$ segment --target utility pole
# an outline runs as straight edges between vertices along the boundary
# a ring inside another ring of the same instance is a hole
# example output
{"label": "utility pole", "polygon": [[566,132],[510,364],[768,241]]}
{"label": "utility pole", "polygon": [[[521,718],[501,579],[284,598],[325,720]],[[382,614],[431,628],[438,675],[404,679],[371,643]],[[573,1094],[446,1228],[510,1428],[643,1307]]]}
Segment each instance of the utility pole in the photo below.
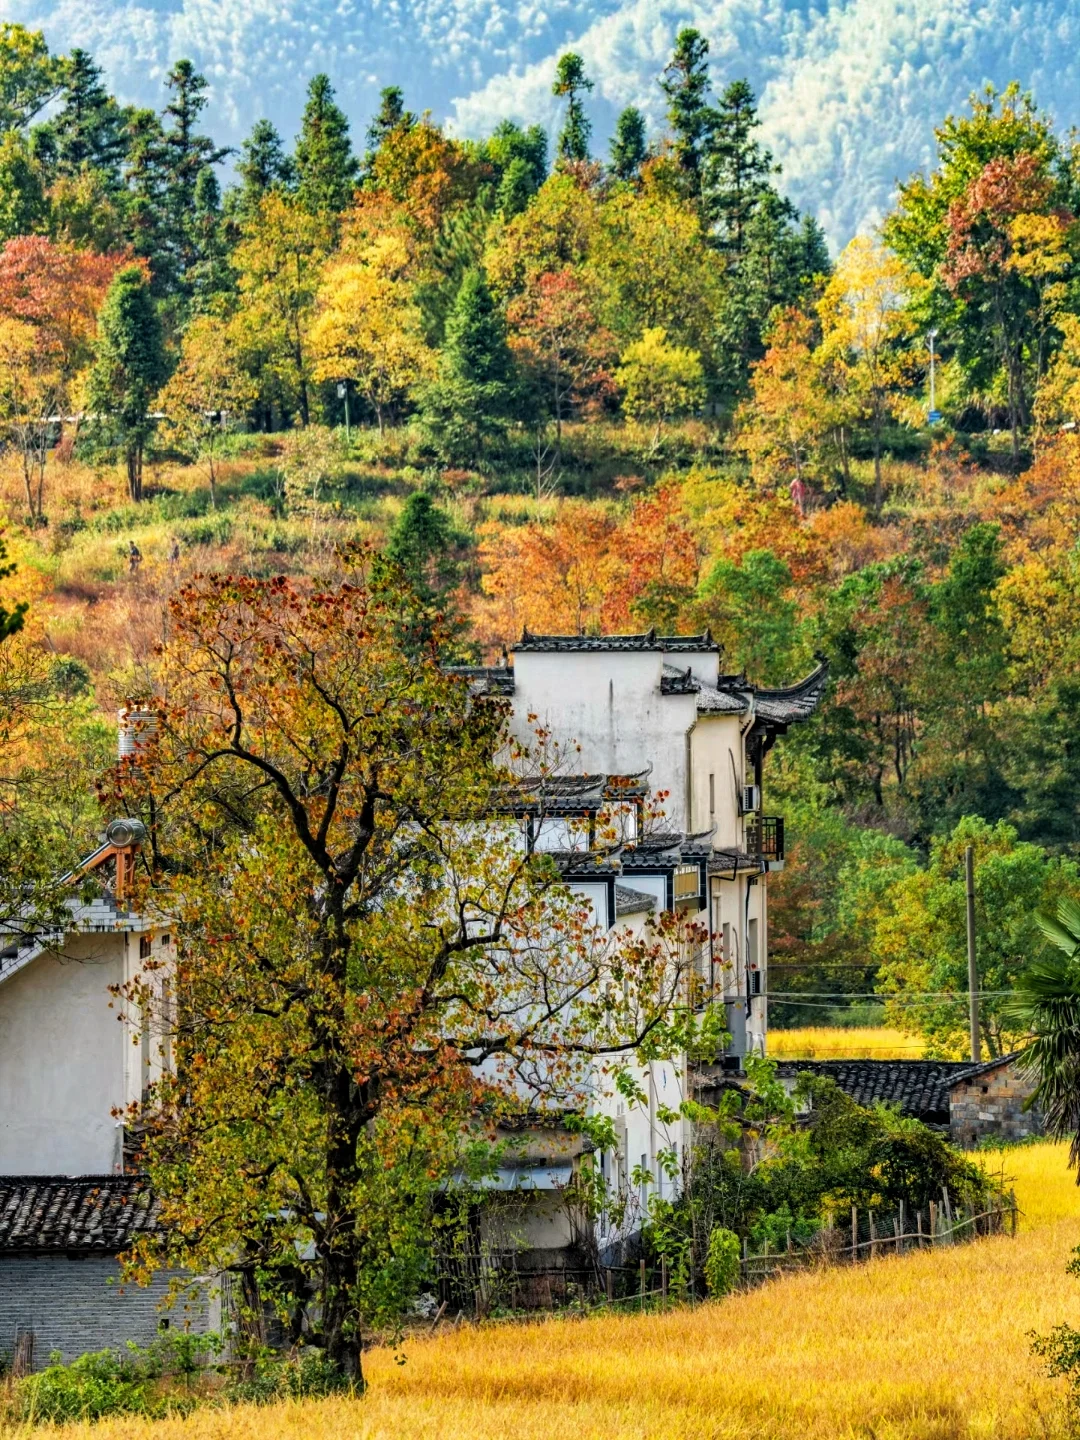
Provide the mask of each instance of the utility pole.
{"label": "utility pole", "polygon": [[351,445],[351,433],[349,399],[349,389],[347,380],[338,383],[337,390],[338,396],[344,400],[344,411],[347,445]]}
{"label": "utility pole", "polygon": [[965,851],[968,978],[969,990],[970,1045],[972,1062],[979,1063],[981,1056],[979,1020],[978,979],[976,957],[975,920],[974,857],[973,847],[969,845]]}

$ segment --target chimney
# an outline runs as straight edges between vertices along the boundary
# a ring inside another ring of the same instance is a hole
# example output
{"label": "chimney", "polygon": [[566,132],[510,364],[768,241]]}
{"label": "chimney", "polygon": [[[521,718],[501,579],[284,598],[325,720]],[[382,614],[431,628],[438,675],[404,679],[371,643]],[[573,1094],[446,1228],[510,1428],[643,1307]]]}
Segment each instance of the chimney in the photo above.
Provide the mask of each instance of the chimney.
{"label": "chimney", "polygon": [[122,760],[135,757],[140,749],[152,741],[157,732],[159,721],[158,713],[145,703],[130,701],[118,711],[118,758]]}

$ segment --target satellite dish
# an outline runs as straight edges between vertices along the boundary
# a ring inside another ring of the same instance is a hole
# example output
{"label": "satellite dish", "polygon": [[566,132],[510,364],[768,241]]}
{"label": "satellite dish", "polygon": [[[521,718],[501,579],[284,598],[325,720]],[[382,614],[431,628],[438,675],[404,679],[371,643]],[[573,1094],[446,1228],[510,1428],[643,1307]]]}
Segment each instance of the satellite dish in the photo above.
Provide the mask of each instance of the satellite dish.
{"label": "satellite dish", "polygon": [[109,843],[118,848],[125,848],[140,844],[146,839],[147,833],[145,825],[137,819],[124,818],[115,820],[108,825],[106,831],[106,837]]}

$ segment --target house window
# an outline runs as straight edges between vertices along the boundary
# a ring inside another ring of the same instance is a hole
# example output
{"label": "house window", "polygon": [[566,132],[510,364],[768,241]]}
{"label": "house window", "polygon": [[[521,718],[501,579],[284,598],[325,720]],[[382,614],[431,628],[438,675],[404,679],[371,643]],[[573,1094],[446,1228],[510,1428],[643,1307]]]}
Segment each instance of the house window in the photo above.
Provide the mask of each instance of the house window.
{"label": "house window", "polygon": [[150,957],[152,950],[152,939],[148,936],[144,936],[140,938],[139,947],[139,955],[140,959],[145,959]]}
{"label": "house window", "polygon": [[714,817],[716,808],[715,803],[715,774],[709,773],[709,811],[710,817]]}

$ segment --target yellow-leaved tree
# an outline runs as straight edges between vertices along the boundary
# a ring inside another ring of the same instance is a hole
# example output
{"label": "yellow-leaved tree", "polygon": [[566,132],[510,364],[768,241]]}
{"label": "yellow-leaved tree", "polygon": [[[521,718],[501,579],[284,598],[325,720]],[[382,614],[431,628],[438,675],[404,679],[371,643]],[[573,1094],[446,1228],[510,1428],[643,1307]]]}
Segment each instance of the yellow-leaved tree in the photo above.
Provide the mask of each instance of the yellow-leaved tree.
{"label": "yellow-leaved tree", "polygon": [[867,236],[856,236],[840,257],[818,306],[823,335],[817,361],[848,417],[869,430],[874,460],[874,507],[880,512],[883,495],[881,456],[883,427],[894,414],[901,392],[910,380],[913,362],[909,344],[917,325],[908,304],[922,281],[896,254]]}
{"label": "yellow-leaved tree", "polygon": [[229,323],[211,315],[196,316],[185,332],[179,363],[158,399],[158,407],[164,414],[163,432],[175,449],[207,469],[212,504],[216,509],[216,488],[221,452],[228,434],[242,426],[258,395],[257,384],[238,362]]}
{"label": "yellow-leaved tree", "polygon": [[421,315],[409,273],[410,255],[399,237],[392,234],[377,237],[356,259],[344,260],[329,267],[318,295],[318,312],[309,334],[314,373],[318,380],[351,382],[374,411],[381,437],[386,419],[416,385],[434,372],[435,356],[423,337]]}
{"label": "yellow-leaved tree", "polygon": [[626,348],[615,377],[623,396],[623,409],[633,418],[655,422],[653,446],[658,444],[663,424],[670,419],[697,409],[705,402],[705,385],[701,357],[697,351],[669,343],[666,332],[661,326],[645,329],[640,339]]}

